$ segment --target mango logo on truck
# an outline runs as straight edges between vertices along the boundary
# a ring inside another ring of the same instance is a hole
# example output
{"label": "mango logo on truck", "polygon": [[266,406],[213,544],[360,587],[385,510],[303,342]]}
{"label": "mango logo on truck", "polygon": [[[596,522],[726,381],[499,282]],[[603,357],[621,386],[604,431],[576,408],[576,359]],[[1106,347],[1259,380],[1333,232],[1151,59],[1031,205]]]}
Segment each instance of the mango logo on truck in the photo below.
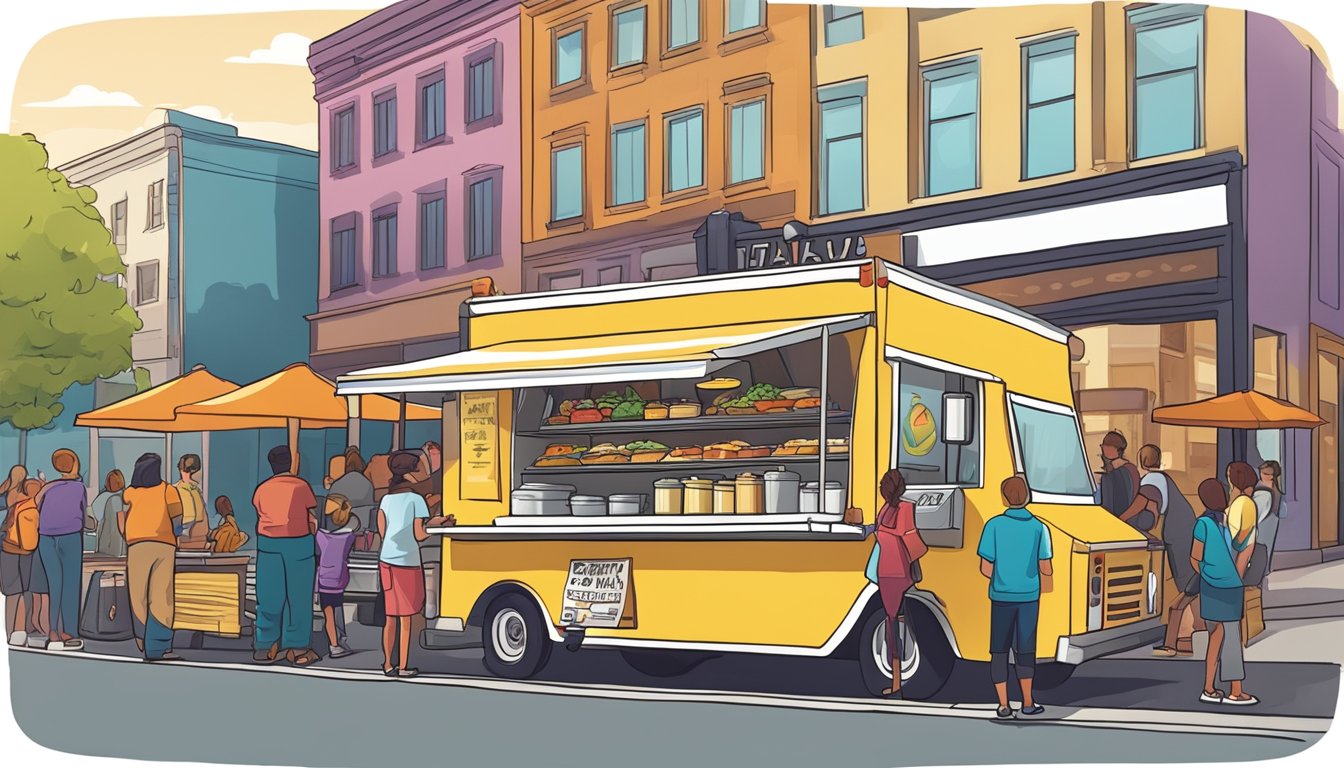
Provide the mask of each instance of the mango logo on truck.
{"label": "mango logo on truck", "polygon": [[903,449],[911,456],[924,456],[931,452],[937,440],[937,430],[934,416],[931,410],[922,403],[919,395],[912,395],[910,406],[901,426],[901,440]]}

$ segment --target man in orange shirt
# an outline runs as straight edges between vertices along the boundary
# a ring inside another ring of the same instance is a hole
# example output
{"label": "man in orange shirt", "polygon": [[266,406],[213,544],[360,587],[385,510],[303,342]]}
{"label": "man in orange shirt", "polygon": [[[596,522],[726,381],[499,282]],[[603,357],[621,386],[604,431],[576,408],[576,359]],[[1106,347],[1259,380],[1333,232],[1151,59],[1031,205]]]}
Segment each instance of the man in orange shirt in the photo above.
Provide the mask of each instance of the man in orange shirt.
{"label": "man in orange shirt", "polygon": [[315,545],[313,536],[317,527],[315,512],[317,501],[309,484],[295,474],[290,448],[278,445],[267,453],[274,475],[257,486],[252,502],[257,511],[256,618],[254,637],[254,661],[263,664],[273,663],[282,655],[297,666],[307,666],[320,659],[311,648],[313,598],[316,575]]}

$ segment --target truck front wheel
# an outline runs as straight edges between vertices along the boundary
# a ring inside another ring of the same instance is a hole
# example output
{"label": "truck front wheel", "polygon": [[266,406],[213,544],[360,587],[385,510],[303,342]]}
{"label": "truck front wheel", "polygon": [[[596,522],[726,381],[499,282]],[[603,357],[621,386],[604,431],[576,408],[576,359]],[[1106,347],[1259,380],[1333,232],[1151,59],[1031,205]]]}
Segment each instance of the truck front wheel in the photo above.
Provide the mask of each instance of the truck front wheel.
{"label": "truck front wheel", "polygon": [[527,679],[538,673],[549,660],[552,647],[542,616],[530,599],[516,593],[508,593],[495,598],[486,609],[484,620],[484,662],[487,670],[496,676],[513,679]]}
{"label": "truck front wheel", "polygon": [[[915,600],[907,599],[898,629],[901,639],[901,687],[904,698],[916,700],[928,699],[937,694],[950,677],[955,661],[955,657],[935,618],[927,607]],[[858,657],[864,684],[872,695],[880,696],[882,691],[891,687],[893,675],[893,655],[888,648],[887,616],[879,604],[870,612],[861,626]]]}

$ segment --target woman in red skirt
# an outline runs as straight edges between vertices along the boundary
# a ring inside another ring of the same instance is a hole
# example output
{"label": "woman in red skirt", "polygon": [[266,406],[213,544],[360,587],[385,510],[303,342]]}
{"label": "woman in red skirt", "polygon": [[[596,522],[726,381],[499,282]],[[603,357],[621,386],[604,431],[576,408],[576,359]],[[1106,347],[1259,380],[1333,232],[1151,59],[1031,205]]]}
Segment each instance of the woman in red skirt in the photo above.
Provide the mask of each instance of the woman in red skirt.
{"label": "woman in red skirt", "polygon": [[879,549],[877,571],[877,585],[887,618],[887,648],[892,660],[893,679],[892,687],[883,691],[885,697],[900,698],[902,652],[900,642],[899,620],[905,595],[915,582],[915,563],[927,550],[917,531],[915,521],[915,508],[912,503],[901,498],[906,489],[905,479],[897,469],[891,469],[880,481],[880,492],[885,502],[877,516],[876,538]]}
{"label": "woman in red skirt", "polygon": [[[419,544],[428,537],[427,527],[436,523],[439,518],[431,518],[425,498],[409,489],[415,480],[410,477],[418,467],[419,455],[403,451],[392,454],[388,462],[392,475],[388,493],[380,500],[377,515],[378,529],[382,539],[379,568],[385,606],[386,619],[382,639],[384,654],[383,673],[389,677],[414,677],[419,671],[408,666],[412,616],[422,611],[426,601],[425,584]],[[397,660],[393,659],[394,645],[399,652]]]}

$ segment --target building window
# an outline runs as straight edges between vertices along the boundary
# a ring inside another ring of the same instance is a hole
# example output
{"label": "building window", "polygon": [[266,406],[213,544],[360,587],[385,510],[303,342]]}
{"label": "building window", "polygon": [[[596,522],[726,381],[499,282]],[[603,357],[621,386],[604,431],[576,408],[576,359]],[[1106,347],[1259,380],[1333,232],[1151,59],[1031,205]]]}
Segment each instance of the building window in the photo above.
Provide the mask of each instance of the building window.
{"label": "building window", "polygon": [[556,36],[554,48],[554,80],[553,85],[557,87],[581,80],[585,75],[584,58],[584,27],[580,27]]}
{"label": "building window", "polygon": [[[1283,400],[1288,400],[1286,353],[1286,335],[1257,326],[1253,328],[1253,390]],[[1283,432],[1279,430],[1258,430],[1254,433],[1256,450],[1261,462],[1271,460],[1283,462]],[[1287,472],[1280,477],[1280,482],[1286,484]]]}
{"label": "building window", "polygon": [[1068,172],[1075,169],[1075,36],[1069,36],[1023,46],[1024,111],[1023,176],[1028,179]]}
{"label": "building window", "polygon": [[1129,12],[1129,20],[1133,30],[1134,62],[1133,100],[1134,104],[1134,150],[1136,160],[1193,149],[1200,146],[1204,18],[1201,6],[1182,4],[1156,4]]}
{"label": "building window", "polygon": [[646,198],[646,131],[644,122],[613,128],[611,141],[612,175],[611,180],[612,204],[616,206],[640,202]]}
{"label": "building window", "polygon": [[645,62],[645,41],[646,9],[643,5],[617,11],[612,15],[613,48],[612,69]]}
{"label": "building window", "polygon": [[473,260],[499,255],[499,234],[500,222],[497,201],[500,179],[493,175],[467,182],[467,260]]}
{"label": "building window", "polygon": [[158,180],[148,185],[147,192],[147,216],[146,229],[155,229],[163,224],[163,204],[164,180]]}
{"label": "building window", "polygon": [[552,150],[552,222],[558,222],[579,217],[584,214],[583,193],[583,149],[581,145],[573,145]]}
{"label": "building window", "polygon": [[[895,459],[894,463],[911,486],[934,485],[977,485],[980,481],[980,438],[977,415],[980,411],[980,385],[975,379],[902,361],[891,360],[897,384],[893,389],[895,400],[892,412],[897,421],[892,430],[892,455]],[[943,440],[943,395],[952,393],[969,395],[972,399],[972,420],[969,443],[948,443]]]}
{"label": "building window", "polygon": [[357,157],[355,140],[356,122],[355,106],[351,105],[336,112],[333,118],[333,152],[332,167],[333,171],[339,171],[355,167]]}
{"label": "building window", "polygon": [[419,195],[418,253],[420,269],[425,270],[439,268],[445,266],[446,203],[444,192]]}
{"label": "building window", "polygon": [[863,12],[860,6],[824,6],[824,38],[826,47],[832,47],[862,40],[864,36],[863,21]]}
{"label": "building window", "polygon": [[759,99],[731,106],[729,111],[730,133],[729,160],[729,184],[764,179],[765,135],[765,99]]}
{"label": "building window", "polygon": [[373,212],[373,277],[379,278],[397,275],[397,214],[394,207]]}
{"label": "building window", "polygon": [[704,186],[704,111],[700,106],[668,115],[666,119],[666,191],[670,193]]}
{"label": "building window", "polygon": [[597,285],[611,285],[625,282],[625,268],[623,264],[614,264],[609,266],[599,267],[597,271]]}
{"label": "building window", "polygon": [[668,0],[668,35],[667,44],[668,50],[672,50],[699,42],[701,38],[700,31],[700,0]]}
{"label": "building window", "polygon": [[819,211],[823,215],[862,210],[864,201],[865,172],[864,149],[864,99],[866,95],[866,82],[861,81],[818,89],[818,99],[820,107],[819,186]]}
{"label": "building window", "polygon": [[468,65],[467,74],[467,124],[475,123],[493,117],[495,113],[495,56],[491,56],[476,61]]}
{"label": "building window", "polygon": [[124,199],[113,204],[111,215],[111,231],[114,244],[121,255],[125,255],[127,244],[127,211],[128,201]]}
{"label": "building window", "polygon": [[357,285],[357,263],[358,265],[356,218],[352,213],[333,220],[331,236],[331,291],[336,291]]}
{"label": "building window", "polygon": [[583,287],[583,271],[568,271],[562,273],[558,273],[542,276],[539,282],[542,286],[542,290],[552,291],[557,290],[565,290]]}
{"label": "building window", "polygon": [[419,89],[418,110],[418,144],[423,145],[437,142],[446,136],[444,76],[443,69],[419,79]]}
{"label": "building window", "polygon": [[376,158],[395,152],[397,148],[397,99],[394,91],[375,97],[374,105],[374,144],[373,151]]}
{"label": "building window", "polygon": [[925,68],[922,73],[924,86],[925,194],[932,196],[976,188],[978,182],[978,154],[979,62],[977,57]]}
{"label": "building window", "polygon": [[725,4],[726,16],[725,33],[730,35],[763,26],[765,22],[765,0],[727,0]]}
{"label": "building window", "polygon": [[135,305],[140,306],[155,302],[158,298],[159,263],[152,261],[138,264],[136,268],[136,292]]}

